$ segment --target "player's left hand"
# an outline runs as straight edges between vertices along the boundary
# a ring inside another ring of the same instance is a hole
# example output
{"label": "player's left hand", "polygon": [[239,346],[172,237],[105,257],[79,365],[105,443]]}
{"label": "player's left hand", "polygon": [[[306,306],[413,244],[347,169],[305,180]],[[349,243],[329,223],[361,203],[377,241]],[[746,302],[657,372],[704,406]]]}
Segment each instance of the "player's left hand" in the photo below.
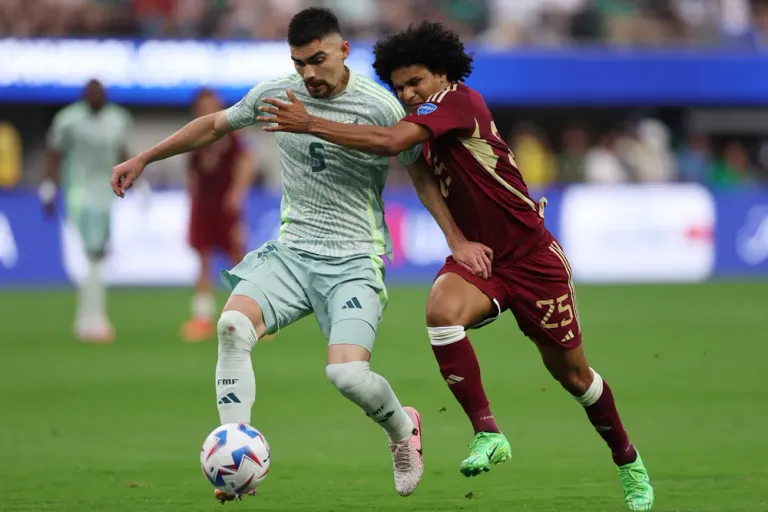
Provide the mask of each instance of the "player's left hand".
{"label": "player's left hand", "polygon": [[493,251],[488,247],[480,243],[464,241],[452,247],[452,255],[454,260],[475,274],[485,279],[490,278],[492,273],[492,265]]}
{"label": "player's left hand", "polygon": [[302,102],[299,100],[291,89],[287,89],[286,92],[290,103],[285,103],[279,100],[272,98],[264,98],[263,102],[274,106],[260,106],[258,110],[272,115],[266,115],[258,116],[256,120],[273,124],[263,127],[263,131],[274,132],[282,131],[296,133],[308,133],[311,117]]}

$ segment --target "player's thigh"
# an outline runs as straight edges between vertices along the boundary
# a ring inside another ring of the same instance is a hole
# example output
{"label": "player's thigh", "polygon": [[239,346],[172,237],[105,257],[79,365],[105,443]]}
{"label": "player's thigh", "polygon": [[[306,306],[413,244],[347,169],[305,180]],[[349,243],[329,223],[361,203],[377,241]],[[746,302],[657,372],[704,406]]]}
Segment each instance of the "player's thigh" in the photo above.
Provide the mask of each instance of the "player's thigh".
{"label": "player's thigh", "polygon": [[316,262],[312,274],[311,294],[318,323],[329,342],[329,362],[344,362],[352,360],[368,360],[372,351],[378,326],[388,303],[388,297],[384,279],[384,265],[381,258],[363,256],[344,260]]}
{"label": "player's thigh", "polygon": [[494,271],[502,275],[507,286],[507,295],[509,299],[509,306],[515,316],[521,331],[538,345],[556,351],[571,350],[581,345],[581,332],[570,265],[563,251],[553,238],[550,243],[544,245],[513,267]]}
{"label": "player's thigh", "polygon": [[467,328],[480,326],[498,317],[501,310],[501,301],[497,298],[500,294],[497,278],[493,276],[487,280],[477,276],[454,261],[450,259],[439,273],[431,288],[426,307],[426,319],[428,327],[461,326]]}
{"label": "player's thigh", "polygon": [[231,297],[240,296],[248,297],[259,306],[267,334],[272,334],[311,313],[312,309],[303,284],[306,280],[301,274],[302,270],[295,253],[278,242],[269,242],[260,248],[247,254],[243,260],[232,269],[222,271],[222,280],[232,290]]}
{"label": "player's thigh", "polygon": [[75,214],[74,220],[80,234],[85,252],[91,256],[100,259],[105,255],[110,233],[110,226],[111,218],[109,210],[105,210],[86,208],[81,208]]}

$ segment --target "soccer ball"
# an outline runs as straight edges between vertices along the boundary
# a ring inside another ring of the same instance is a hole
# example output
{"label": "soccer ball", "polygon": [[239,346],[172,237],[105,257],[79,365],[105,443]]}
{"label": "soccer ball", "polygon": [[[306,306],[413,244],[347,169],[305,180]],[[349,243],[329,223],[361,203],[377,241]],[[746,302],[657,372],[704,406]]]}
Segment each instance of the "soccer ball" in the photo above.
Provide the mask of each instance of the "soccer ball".
{"label": "soccer ball", "polygon": [[269,446],[263,434],[248,424],[242,423],[231,423],[222,425],[209,434],[203,444],[200,455],[200,461],[203,472],[214,487],[228,494],[243,494],[253,490],[263,481],[269,471],[271,462]]}

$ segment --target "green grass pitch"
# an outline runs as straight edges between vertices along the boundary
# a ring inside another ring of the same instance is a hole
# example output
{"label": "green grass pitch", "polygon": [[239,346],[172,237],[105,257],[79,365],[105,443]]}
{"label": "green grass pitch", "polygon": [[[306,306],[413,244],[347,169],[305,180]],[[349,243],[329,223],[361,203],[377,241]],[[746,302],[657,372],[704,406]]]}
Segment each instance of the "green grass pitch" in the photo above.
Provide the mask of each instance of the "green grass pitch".
{"label": "green grass pitch", "polygon": [[[257,498],[225,505],[225,510],[284,511],[623,511],[622,490],[608,451],[588,423],[582,410],[544,371],[533,345],[520,335],[511,315],[471,335],[483,367],[484,381],[496,415],[512,443],[513,460],[473,480],[462,477],[457,469],[471,439],[469,424],[441,378],[431,354],[422,318],[427,289],[393,287],[374,353],[373,368],[388,378],[403,401],[422,411],[426,472],[417,493],[406,499],[396,496],[385,435],[325,380],[325,342],[312,317],[282,331],[274,340],[259,342],[253,357],[258,386],[252,424],[265,434],[272,447],[274,465]],[[111,347],[76,344],[70,335],[75,296],[71,291],[2,292],[0,305],[0,511],[221,511],[198,465],[200,444],[218,422],[213,386],[217,343],[186,344],[178,340],[178,329],[189,308],[188,290],[125,289],[112,291],[109,307],[119,335]],[[578,294],[587,351],[591,363],[612,386],[627,429],[640,450],[655,482],[657,511],[768,511],[768,326],[767,283],[718,283],[696,286],[579,287]]]}

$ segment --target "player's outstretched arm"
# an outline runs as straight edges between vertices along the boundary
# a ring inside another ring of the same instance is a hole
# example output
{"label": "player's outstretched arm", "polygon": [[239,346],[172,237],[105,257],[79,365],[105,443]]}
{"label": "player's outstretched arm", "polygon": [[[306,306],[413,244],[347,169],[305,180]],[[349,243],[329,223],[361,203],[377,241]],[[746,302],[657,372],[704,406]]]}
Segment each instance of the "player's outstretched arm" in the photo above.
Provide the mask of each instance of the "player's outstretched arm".
{"label": "player's outstretched arm", "polygon": [[272,124],[262,128],[266,131],[274,132],[283,131],[295,133],[308,133],[333,143],[364,152],[386,156],[395,156],[408,149],[431,138],[430,132],[425,128],[416,124],[402,121],[390,127],[383,127],[371,125],[357,125],[340,123],[309,115],[304,106],[291,90],[286,90],[290,103],[286,103],[272,98],[266,98],[262,101],[272,106],[260,106],[258,110],[271,115],[258,116],[257,120]]}
{"label": "player's outstretched arm", "polygon": [[491,276],[491,261],[494,253],[490,248],[482,244],[468,241],[454,219],[444,200],[438,183],[425,160],[421,157],[413,164],[407,166],[407,170],[422,203],[432,216],[444,234],[450,249],[455,260],[472,272],[486,279]]}
{"label": "player's outstretched arm", "polygon": [[395,156],[429,139],[431,135],[427,129],[419,125],[405,121],[401,121],[390,127],[382,127],[371,125],[350,125],[331,121],[321,118],[312,116],[308,129],[308,133],[333,143],[361,151],[384,156]]}
{"label": "player's outstretched arm", "polygon": [[156,145],[133,158],[114,167],[111,182],[114,193],[120,197],[124,197],[125,192],[142,173],[146,165],[211,144],[233,130],[226,117],[226,111],[222,111],[201,117],[192,121],[175,133]]}

